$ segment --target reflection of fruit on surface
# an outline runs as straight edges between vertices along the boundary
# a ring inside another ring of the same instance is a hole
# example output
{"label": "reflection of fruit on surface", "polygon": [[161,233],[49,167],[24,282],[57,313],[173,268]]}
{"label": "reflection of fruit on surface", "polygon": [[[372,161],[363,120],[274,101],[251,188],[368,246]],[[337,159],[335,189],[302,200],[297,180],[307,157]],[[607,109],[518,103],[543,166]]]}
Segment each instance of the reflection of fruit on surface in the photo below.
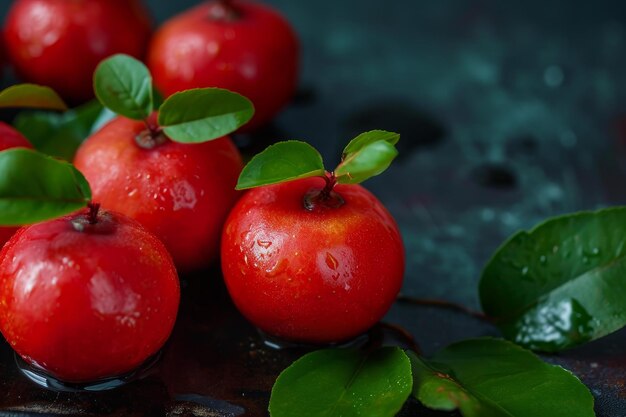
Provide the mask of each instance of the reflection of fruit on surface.
{"label": "reflection of fruit on surface", "polygon": [[[27,148],[32,148],[32,146],[28,140],[20,133],[12,127],[4,122],[0,122],[0,151],[18,147]],[[17,230],[19,228],[9,227],[0,227],[0,246],[1,248]]]}
{"label": "reflection of fruit on surface", "polygon": [[176,318],[179,301],[179,283],[172,260],[162,243],[133,220],[111,212],[100,212],[94,220],[93,212],[85,212],[23,228],[7,243],[0,254],[0,325],[3,335],[24,360],[45,370],[59,379],[70,382],[84,382],[119,375],[134,369],[159,350],[170,335]]}
{"label": "reflection of fruit on surface", "polygon": [[[221,229],[228,212],[240,194],[234,189],[242,164],[239,153],[231,140],[227,137],[199,144],[184,144],[171,141],[161,134],[157,142],[144,144],[144,148],[137,144],[136,137],[146,130],[145,123],[118,117],[87,140],[80,148],[75,159],[76,167],[85,175],[91,186],[95,201],[100,202],[104,208],[120,212],[138,221],[162,240],[170,252],[180,271],[192,270],[206,265],[218,255]],[[154,114],[151,123],[156,124]]]}
{"label": "reflection of fruit on surface", "polygon": [[254,128],[270,120],[293,96],[297,80],[299,47],[295,34],[287,21],[273,9],[259,3],[248,1],[208,1],[169,20],[155,34],[149,50],[148,64],[158,87],[166,96],[182,90],[201,87],[221,87],[237,92],[247,97],[254,103],[256,110],[254,119],[242,129]]}
{"label": "reflection of fruit on surface", "polygon": [[324,182],[320,179],[307,179],[252,189],[240,199],[228,218],[224,230],[222,244],[222,266],[227,287],[236,305],[249,320],[269,334],[290,340],[317,343],[336,342],[346,340],[361,333],[380,320],[394,301],[401,287],[404,269],[404,251],[400,233],[391,215],[373,195],[360,185],[336,185],[335,190],[345,201],[340,207],[327,207],[320,205],[309,211],[303,207],[303,197],[312,189],[322,189]]}
{"label": "reflection of fruit on surface", "polygon": [[74,102],[82,102],[92,97],[92,74],[100,60],[115,53],[124,53],[137,57],[144,55],[151,32],[151,23],[147,11],[139,0],[16,0],[10,10],[5,23],[5,32],[7,53],[19,76],[25,81],[50,86],[67,99]]}

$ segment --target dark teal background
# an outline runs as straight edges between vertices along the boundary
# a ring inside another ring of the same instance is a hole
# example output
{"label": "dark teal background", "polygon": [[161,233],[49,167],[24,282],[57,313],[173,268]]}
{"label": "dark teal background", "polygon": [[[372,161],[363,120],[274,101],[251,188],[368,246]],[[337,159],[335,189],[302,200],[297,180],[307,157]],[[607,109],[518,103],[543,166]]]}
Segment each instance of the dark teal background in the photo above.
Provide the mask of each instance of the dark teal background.
{"label": "dark teal background", "polygon": [[[404,292],[415,297],[449,299],[478,309],[477,284],[483,263],[507,236],[553,215],[626,202],[626,4],[622,1],[424,1],[334,0],[303,1],[269,0],[291,20],[302,41],[302,73],[298,98],[261,136],[269,140],[304,139],[318,146],[329,163],[338,159],[342,146],[356,133],[373,128],[400,131],[402,156],[387,173],[366,183],[392,211],[401,226],[407,250],[407,273]],[[599,417],[626,416],[625,384],[626,368],[626,335],[623,331],[586,347],[548,358],[572,370],[589,385],[596,398]],[[462,338],[498,334],[493,328],[452,312],[397,304],[386,319],[409,328],[427,354]],[[148,2],[158,22],[197,1]],[[0,11],[5,12],[10,1],[0,1]]]}

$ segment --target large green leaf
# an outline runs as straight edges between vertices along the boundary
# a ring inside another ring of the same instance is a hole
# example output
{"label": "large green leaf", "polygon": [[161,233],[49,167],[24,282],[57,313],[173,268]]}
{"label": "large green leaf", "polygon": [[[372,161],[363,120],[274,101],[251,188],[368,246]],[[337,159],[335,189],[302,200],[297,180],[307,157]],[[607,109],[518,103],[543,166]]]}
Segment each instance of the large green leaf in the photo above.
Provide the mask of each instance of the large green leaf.
{"label": "large green leaf", "polygon": [[132,119],[141,120],[147,118],[153,110],[153,93],[152,78],[147,67],[135,58],[122,54],[117,54],[102,61],[98,66],[94,74],[94,90],[97,97],[103,105],[116,113]]}
{"label": "large green leaf", "polygon": [[593,408],[594,400],[588,389],[570,372],[560,367],[547,364],[530,352],[509,342],[502,340],[483,338],[460,342],[452,345],[439,352],[429,361],[419,358],[414,353],[409,353],[413,367],[414,384],[413,389],[414,396],[426,406],[433,409],[450,411],[458,408],[465,417],[595,417]]}
{"label": "large green leaf", "polygon": [[400,348],[388,347],[368,353],[350,349],[336,349],[319,351],[307,354],[281,373],[273,388],[269,406],[271,417],[354,417],[358,416],[379,417],[393,417],[399,411],[411,392],[412,386],[411,366],[408,357]]}
{"label": "large green leaf", "polygon": [[0,107],[29,108],[55,110],[66,110],[67,106],[54,90],[49,87],[33,84],[19,84],[6,88],[0,92]]}
{"label": "large green leaf", "polygon": [[160,108],[158,121],[168,137],[175,141],[186,143],[198,143],[216,139],[233,132],[250,120],[254,113],[254,107],[251,101],[244,97],[228,90],[216,88],[202,88],[189,90],[177,93],[167,98]]}
{"label": "large green leaf", "polygon": [[103,108],[96,100],[82,106],[63,113],[39,112],[21,112],[15,119],[14,126],[29,139],[36,149],[46,154],[71,161],[77,149],[84,140],[91,134],[93,126],[101,116]]}
{"label": "large green leaf", "polygon": [[520,344],[535,350],[556,351],[574,346],[606,335],[623,327],[626,323],[626,208],[614,208],[595,212],[587,212],[559,217],[547,221],[528,232],[519,232],[499,248],[484,270],[480,284],[480,297],[484,311],[494,318],[506,337]]}
{"label": "large green leaf", "polygon": [[307,143],[299,141],[283,141],[270,146],[260,153],[254,156],[244,168],[238,180],[237,189],[245,189],[303,178],[326,175],[321,155],[317,150]]}
{"label": "large green leaf", "polygon": [[34,223],[67,214],[86,206],[91,198],[91,193],[88,183],[80,172],[69,163],[57,160],[32,150],[22,149],[11,149],[0,152],[0,225],[7,226],[14,226]]}
{"label": "large green leaf", "polygon": [[343,159],[334,172],[337,177],[338,183],[349,184],[360,183],[374,176],[378,175],[387,169],[393,160],[398,155],[398,151],[392,143],[386,140],[379,140],[367,144],[352,152],[345,155]]}

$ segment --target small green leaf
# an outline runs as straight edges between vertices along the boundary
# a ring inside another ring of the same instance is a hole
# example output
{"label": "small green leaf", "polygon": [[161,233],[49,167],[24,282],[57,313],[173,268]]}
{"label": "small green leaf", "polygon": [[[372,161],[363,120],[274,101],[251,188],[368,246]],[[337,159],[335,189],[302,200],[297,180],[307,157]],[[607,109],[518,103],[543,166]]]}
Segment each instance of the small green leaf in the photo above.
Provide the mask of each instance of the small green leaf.
{"label": "small green leaf", "polygon": [[480,284],[480,297],[484,312],[496,319],[496,323],[508,339],[535,350],[558,351],[604,336],[626,326],[626,281],[626,208],[622,207],[592,212],[587,212],[553,218],[527,232],[523,231],[516,234],[500,247],[484,269]]}
{"label": "small green leaf", "polygon": [[253,157],[245,167],[240,175],[236,188],[240,190],[305,178],[317,176],[325,176],[325,172],[322,158],[318,151],[306,142],[296,141],[283,141],[270,146],[260,153]]}
{"label": "small green leaf", "polygon": [[153,93],[152,78],[147,67],[135,58],[122,54],[118,54],[102,61],[98,66],[94,74],[94,90],[97,98],[103,105],[118,114],[132,119],[141,120],[147,118],[153,110]]}
{"label": "small green leaf", "polygon": [[202,88],[189,90],[177,93],[167,98],[160,108],[158,122],[168,137],[175,141],[186,143],[199,143],[216,139],[233,132],[250,120],[254,113],[254,107],[251,101],[244,97],[228,90],[216,88]]}
{"label": "small green leaf", "polygon": [[382,140],[394,145],[399,141],[400,135],[396,133],[382,130],[372,130],[361,134],[349,142],[349,143],[344,149],[342,159],[344,159],[353,153],[357,152],[366,146],[375,142]]}
{"label": "small green leaf", "polygon": [[95,100],[82,106],[63,113],[37,112],[21,112],[14,121],[14,127],[27,137],[37,150],[49,155],[71,161],[78,147],[91,133],[93,127],[103,110],[102,106]]}
{"label": "small green leaf", "polygon": [[393,160],[399,153],[393,144],[385,140],[380,140],[365,145],[357,150],[346,155],[345,159],[340,163],[334,172],[339,183],[348,184],[360,183],[374,176],[378,175],[387,169]]}
{"label": "small green leaf", "polygon": [[18,108],[29,108],[55,110],[66,110],[67,106],[57,93],[49,87],[33,84],[19,84],[6,88],[0,92],[0,107],[5,108],[9,107]]}
{"label": "small green leaf", "polygon": [[414,396],[427,407],[437,410],[451,411],[459,408],[464,417],[595,417],[593,396],[578,378],[563,368],[545,363],[529,351],[504,340],[481,338],[456,343],[439,352],[429,361],[419,358],[414,353],[409,353],[413,369],[414,382],[413,391]]}
{"label": "small green leaf", "polygon": [[394,347],[386,347],[367,354],[356,350],[345,349],[322,350],[305,355],[280,374],[272,390],[269,409],[271,417],[354,417],[358,416],[379,417],[392,417],[396,415],[412,391],[412,378],[410,361],[401,349]]}
{"label": "small green leaf", "polygon": [[86,206],[91,199],[91,193],[88,183],[82,174],[70,164],[31,150],[21,149],[12,149],[0,152],[0,226],[14,226],[34,223],[67,214]]}

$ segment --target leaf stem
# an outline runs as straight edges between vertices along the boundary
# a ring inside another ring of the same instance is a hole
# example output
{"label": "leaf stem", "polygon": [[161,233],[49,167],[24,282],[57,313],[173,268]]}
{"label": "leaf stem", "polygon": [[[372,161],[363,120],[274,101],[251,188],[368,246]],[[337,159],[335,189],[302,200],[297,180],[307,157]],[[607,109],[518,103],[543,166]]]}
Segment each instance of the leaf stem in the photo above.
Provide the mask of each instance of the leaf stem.
{"label": "leaf stem", "polygon": [[385,322],[380,322],[379,324],[382,328],[387,329],[395,333],[401,337],[409,349],[420,355],[423,353],[419,345],[413,336],[408,330],[403,327],[399,325]]}
{"label": "leaf stem", "polygon": [[416,305],[442,308],[463,313],[483,321],[494,323],[494,318],[487,315],[482,312],[474,310],[460,304],[444,300],[432,299],[421,299],[400,294],[397,299],[398,302]]}

